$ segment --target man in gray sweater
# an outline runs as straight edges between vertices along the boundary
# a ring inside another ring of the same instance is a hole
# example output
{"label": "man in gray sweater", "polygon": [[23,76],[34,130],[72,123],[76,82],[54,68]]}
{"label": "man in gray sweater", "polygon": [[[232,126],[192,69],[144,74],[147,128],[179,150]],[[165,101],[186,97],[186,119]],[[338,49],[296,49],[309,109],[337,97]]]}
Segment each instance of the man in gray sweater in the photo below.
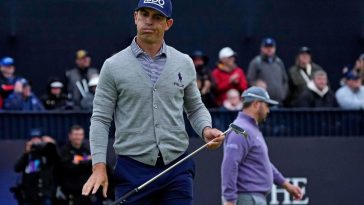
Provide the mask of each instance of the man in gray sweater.
{"label": "man in gray sweater", "polygon": [[267,38],[262,40],[261,47],[261,54],[257,56],[250,62],[247,75],[247,78],[250,85],[253,85],[255,81],[259,80],[263,80],[267,85],[267,90],[272,99],[282,103],[285,99],[287,95],[288,91],[288,78],[286,70],[284,64],[280,58],[276,54],[276,43],[274,39],[270,38]]}
{"label": "man in gray sweater", "polygon": [[[207,142],[214,141],[210,144],[210,148],[216,148],[221,145],[223,138],[221,131],[211,128],[211,116],[201,100],[200,93],[196,84],[196,74],[192,60],[188,56],[165,44],[164,39],[164,33],[171,28],[173,21],[171,17],[172,11],[172,5],[170,0],[159,1],[145,0],[140,0],[134,14],[134,18],[137,29],[137,34],[130,46],[106,60],[102,68],[94,100],[90,131],[90,140],[93,168],[93,172],[83,189],[83,195],[95,193],[101,185],[105,197],[109,180],[106,174],[106,156],[109,126],[114,116],[115,126],[116,127],[114,149],[118,156],[115,168],[116,197],[120,197],[156,175],[167,168],[186,155],[189,138],[185,130],[183,111],[185,111],[190,122],[196,132]],[[129,197],[125,204],[146,204],[171,205],[175,204],[184,205],[192,204],[192,190],[194,171],[194,165],[191,160],[187,160],[141,191]]]}

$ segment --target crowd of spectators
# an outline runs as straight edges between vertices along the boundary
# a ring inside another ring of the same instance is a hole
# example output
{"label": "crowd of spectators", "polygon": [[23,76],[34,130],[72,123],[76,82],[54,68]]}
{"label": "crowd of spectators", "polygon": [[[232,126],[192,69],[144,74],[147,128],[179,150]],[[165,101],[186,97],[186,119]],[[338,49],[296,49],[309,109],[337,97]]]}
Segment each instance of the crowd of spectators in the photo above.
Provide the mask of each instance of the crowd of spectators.
{"label": "crowd of spectators", "polygon": [[[208,108],[224,110],[239,110],[241,106],[240,94],[249,87],[255,85],[267,90],[271,98],[279,102],[281,107],[340,107],[346,109],[364,109],[364,58],[364,54],[361,54],[352,67],[346,67],[343,71],[342,87],[335,91],[331,89],[328,71],[313,61],[313,54],[310,48],[305,46],[298,49],[295,58],[295,63],[287,70],[284,63],[277,55],[276,42],[274,38],[264,38],[261,43],[259,54],[251,60],[245,74],[244,69],[238,66],[236,62],[237,54],[231,47],[224,47],[217,53],[218,61],[213,69],[208,67],[209,58],[202,50],[197,50],[190,54],[195,66],[197,76],[196,80],[203,101]],[[32,92],[32,85],[31,80],[14,75],[16,70],[14,58],[9,57],[3,57],[0,62],[1,69],[0,78],[0,109],[7,110],[22,110],[31,111],[54,110],[92,110],[93,98],[98,80],[99,69],[91,66],[91,58],[86,50],[81,49],[76,52],[75,59],[75,67],[66,71],[64,77],[51,77],[47,84],[47,92],[40,97]]]}
{"label": "crowd of spectators", "polygon": [[48,110],[92,110],[92,104],[93,98],[98,81],[99,69],[91,67],[91,58],[86,50],[81,50],[76,51],[75,60],[75,67],[66,71],[64,77],[50,77],[50,78],[46,86],[46,93],[40,97],[32,91],[32,82],[28,79],[24,77],[19,77],[15,75],[16,68],[15,65],[15,60],[11,57],[3,57],[0,62],[1,73],[0,74],[0,109],[7,110],[39,111]]}

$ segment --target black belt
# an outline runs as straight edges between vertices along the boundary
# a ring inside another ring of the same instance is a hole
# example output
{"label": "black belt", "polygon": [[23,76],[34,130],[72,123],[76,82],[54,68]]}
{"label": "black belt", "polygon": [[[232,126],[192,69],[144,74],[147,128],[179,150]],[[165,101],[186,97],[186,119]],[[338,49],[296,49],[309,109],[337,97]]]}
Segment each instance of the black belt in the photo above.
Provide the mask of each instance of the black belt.
{"label": "black belt", "polygon": [[163,159],[161,152],[159,151],[157,158],[157,161],[155,166],[164,166],[165,165]]}

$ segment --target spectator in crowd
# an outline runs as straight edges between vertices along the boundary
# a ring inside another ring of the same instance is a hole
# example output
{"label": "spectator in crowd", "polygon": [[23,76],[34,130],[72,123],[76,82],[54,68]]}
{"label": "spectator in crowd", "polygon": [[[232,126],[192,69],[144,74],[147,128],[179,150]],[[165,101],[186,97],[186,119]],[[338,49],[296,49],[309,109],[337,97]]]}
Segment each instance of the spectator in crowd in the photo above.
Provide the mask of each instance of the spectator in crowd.
{"label": "spectator in crowd", "polygon": [[246,77],[242,68],[238,67],[235,61],[236,59],[236,53],[229,47],[223,47],[219,52],[219,61],[217,67],[213,70],[212,74],[213,78],[216,83],[215,95],[216,97],[216,102],[218,106],[222,106],[223,102],[226,98],[227,91],[231,89],[235,89],[241,92],[247,89],[247,82]]}
{"label": "spectator in crowd", "polygon": [[87,110],[92,111],[93,105],[93,101],[97,85],[99,80],[99,76],[95,76],[91,78],[88,84],[88,89],[86,90],[84,90],[84,92],[82,95],[84,96],[81,101],[81,107],[83,110]]}
{"label": "spectator in crowd", "polygon": [[311,49],[307,47],[301,47],[296,57],[296,63],[289,70],[289,96],[287,100],[289,105],[292,105],[293,101],[297,101],[297,98],[301,95],[303,91],[305,91],[309,83],[311,82],[313,73],[314,73],[319,70],[323,70],[322,67],[321,67],[313,62],[312,59]]}
{"label": "spectator in crowd", "polygon": [[82,92],[80,90],[82,86],[86,86],[89,81],[94,75],[98,75],[98,69],[91,67],[91,58],[86,50],[78,50],[76,53],[76,67],[70,70],[66,71],[65,75],[66,77],[66,82],[67,90],[69,94],[75,105],[76,106],[80,106],[80,104],[82,97],[80,92]]}
{"label": "spectator in crowd", "polygon": [[213,82],[210,69],[207,68],[208,58],[202,51],[198,50],[197,50],[192,53],[191,57],[193,61],[196,70],[197,78],[197,84],[198,88],[200,91],[202,100],[208,109],[209,108],[215,107],[214,97],[212,92]]}
{"label": "spectator in crowd", "polygon": [[22,174],[21,181],[17,188],[17,193],[15,194],[19,204],[32,205],[51,205],[52,196],[53,196],[55,188],[53,173],[55,164],[58,163],[59,157],[54,139],[48,136],[42,136],[42,133],[40,129],[31,129],[29,139],[26,144],[25,151],[15,164],[15,171]]}
{"label": "spectator in crowd", "polygon": [[360,55],[355,64],[355,68],[356,72],[358,72],[361,78],[362,82],[363,85],[364,83],[364,53]]}
{"label": "spectator in crowd", "polygon": [[247,77],[250,84],[251,85],[258,79],[265,81],[267,85],[267,90],[272,99],[276,100],[280,103],[284,101],[287,96],[288,92],[288,79],[284,64],[280,58],[276,54],[276,43],[274,39],[270,38],[265,38],[262,42],[260,47],[261,53],[252,60],[249,65]]}
{"label": "spectator in crowd", "polygon": [[224,155],[221,167],[222,189],[222,194],[224,205],[267,205],[266,197],[271,190],[273,183],[277,185],[281,186],[294,196],[295,199],[302,199],[302,192],[299,187],[295,186],[288,182],[279,171],[271,162],[268,155],[268,150],[263,136],[259,128],[259,124],[265,121],[269,112],[269,104],[277,104],[278,102],[270,99],[268,94],[264,89],[254,86],[245,91],[242,95],[243,99],[243,109],[233,123],[247,131],[248,135],[247,137],[242,136],[233,132],[229,133],[225,140],[224,147]]}
{"label": "spectator in crowd", "polygon": [[[92,165],[90,151],[88,147],[84,143],[84,130],[80,125],[75,125],[70,128],[68,135],[69,142],[65,146],[61,148],[60,153],[61,158],[59,168],[57,171],[58,182],[62,195],[59,193],[57,197],[60,205],[64,204],[65,205],[73,204],[82,205],[87,205],[91,204],[90,197],[82,196],[82,185],[86,182],[92,171]],[[59,196],[63,196],[63,198]]]}
{"label": "spectator in crowd", "polygon": [[15,83],[17,81],[21,79],[19,77],[14,76],[15,70],[15,63],[13,58],[9,57],[5,57],[1,59],[0,64],[0,110],[2,107],[2,102],[13,92]]}
{"label": "spectator in crowd", "polygon": [[267,85],[265,81],[260,79],[255,80],[252,84],[252,86],[256,86],[265,89],[263,90],[267,90]]}
{"label": "spectator in crowd", "polygon": [[67,107],[72,107],[68,101],[68,99],[67,95],[62,92],[62,90],[64,86],[62,82],[57,79],[53,79],[48,83],[47,88],[47,94],[43,95],[41,98],[45,109],[50,110],[60,110],[67,109]]}
{"label": "spectator in crowd", "polygon": [[241,99],[239,91],[238,91],[235,89],[230,89],[227,93],[227,97],[224,101],[223,103],[222,110],[234,111],[238,111],[242,109],[243,105]]}
{"label": "spectator in crowd", "polygon": [[323,70],[318,70],[312,74],[312,81],[309,82],[306,87],[297,98],[295,102],[294,101],[292,105],[295,107],[333,107],[337,106],[334,92],[329,88],[328,83],[327,73]]}
{"label": "spectator in crowd", "polygon": [[362,86],[362,81],[358,73],[354,70],[349,70],[345,75],[345,85],[344,85],[336,91],[336,99],[340,107],[344,109],[356,109],[354,110],[364,109],[364,86]]}
{"label": "spectator in crowd", "polygon": [[31,85],[27,80],[23,79],[21,80],[16,82],[14,88],[14,92],[10,95],[8,97],[4,102],[4,109],[11,110],[36,111],[40,111],[44,110],[44,108],[41,102],[36,95],[32,92]]}

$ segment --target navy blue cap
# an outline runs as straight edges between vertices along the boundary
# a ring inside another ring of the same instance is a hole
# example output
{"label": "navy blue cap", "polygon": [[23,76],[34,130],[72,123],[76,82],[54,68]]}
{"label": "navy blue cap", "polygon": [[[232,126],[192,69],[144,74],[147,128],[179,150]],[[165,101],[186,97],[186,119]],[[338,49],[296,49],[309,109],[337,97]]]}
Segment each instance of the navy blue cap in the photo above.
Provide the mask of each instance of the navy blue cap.
{"label": "navy blue cap", "polygon": [[298,52],[300,54],[305,54],[303,53],[311,54],[311,49],[308,47],[304,46],[300,48]]}
{"label": "navy blue cap", "polygon": [[202,58],[205,63],[207,63],[209,59],[208,57],[203,51],[199,50],[196,50],[189,56],[193,59],[198,58]]}
{"label": "navy blue cap", "polygon": [[251,87],[242,93],[241,97],[243,98],[243,103],[245,103],[255,101],[262,101],[268,104],[275,105],[279,104],[278,102],[271,99],[267,91],[261,87],[253,86]]}
{"label": "navy blue cap", "polygon": [[263,40],[261,44],[261,47],[275,47],[276,45],[276,43],[274,39],[272,38],[267,38],[263,39]]}
{"label": "navy blue cap", "polygon": [[0,64],[2,66],[10,66],[14,65],[14,59],[10,57],[5,57],[1,59]]}
{"label": "navy blue cap", "polygon": [[354,70],[351,70],[347,71],[344,75],[345,79],[348,80],[356,80],[360,79],[360,75]]}
{"label": "navy blue cap", "polygon": [[134,10],[138,10],[141,8],[150,8],[154,9],[158,11],[168,18],[171,18],[172,14],[172,4],[171,0],[140,0],[136,9]]}

